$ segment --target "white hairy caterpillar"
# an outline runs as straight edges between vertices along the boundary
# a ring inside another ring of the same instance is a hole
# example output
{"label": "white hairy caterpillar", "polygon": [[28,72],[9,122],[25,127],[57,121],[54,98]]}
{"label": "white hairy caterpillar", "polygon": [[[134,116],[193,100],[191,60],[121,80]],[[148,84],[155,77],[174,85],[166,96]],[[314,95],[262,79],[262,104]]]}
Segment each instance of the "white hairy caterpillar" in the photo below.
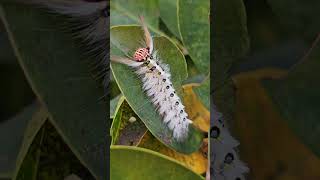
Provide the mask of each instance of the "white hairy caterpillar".
{"label": "white hairy caterpillar", "polygon": [[64,30],[71,34],[75,39],[80,41],[80,45],[84,47],[83,55],[84,54],[93,58],[97,61],[91,62],[92,71],[98,80],[102,80],[105,87],[106,93],[108,89],[109,79],[108,71],[109,73],[109,43],[107,43],[109,38],[109,2],[105,0],[36,0],[31,0],[27,1],[19,0],[15,0],[15,1],[26,4],[32,5],[39,8],[43,8],[52,13],[57,14],[63,15],[67,16],[66,21],[59,24],[59,28]]}
{"label": "white hairy caterpillar", "polygon": [[235,149],[240,143],[232,137],[229,132],[224,121],[221,113],[217,111],[216,107],[212,104],[212,111],[213,115],[211,119],[210,139],[211,165],[210,164],[211,178],[218,180],[244,180],[245,178],[243,174],[247,173],[249,170],[247,166],[240,160],[235,150]]}
{"label": "white hairy caterpillar", "polygon": [[188,117],[181,100],[176,93],[171,81],[171,76],[168,65],[162,63],[159,57],[154,49],[153,42],[152,38],[144,22],[142,17],[140,18],[145,37],[145,41],[146,47],[138,48],[135,52],[132,58],[131,57],[125,58],[121,57],[111,56],[111,60],[115,62],[125,64],[134,69],[136,74],[139,76],[142,81],[142,88],[148,96],[157,109],[158,113],[162,116],[163,121],[172,132],[173,138],[178,141],[181,141],[188,137],[189,126],[192,122]]}

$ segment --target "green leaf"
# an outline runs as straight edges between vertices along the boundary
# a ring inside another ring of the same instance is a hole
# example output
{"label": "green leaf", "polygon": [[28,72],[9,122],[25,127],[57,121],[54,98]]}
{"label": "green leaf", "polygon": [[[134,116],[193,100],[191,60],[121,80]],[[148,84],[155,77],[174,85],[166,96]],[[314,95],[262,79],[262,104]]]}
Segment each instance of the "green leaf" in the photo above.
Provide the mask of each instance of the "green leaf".
{"label": "green leaf", "polygon": [[301,0],[281,0],[283,1],[275,0],[267,0],[268,4],[272,9],[272,11],[275,15],[278,21],[282,23],[286,29],[285,32],[289,33],[294,33],[300,37],[303,37],[308,40],[312,40],[319,32],[320,24],[319,19],[320,13],[319,9],[320,5],[320,1],[316,0],[308,0],[308,2]]}
{"label": "green leaf", "polygon": [[[140,118],[155,137],[168,146],[180,152],[189,153],[196,151],[199,147],[202,140],[202,134],[191,125],[189,136],[187,140],[183,142],[178,142],[171,138],[172,133],[162,121],[161,117],[147,96],[143,91],[141,81],[131,69],[125,65],[121,64],[111,63],[111,67],[113,74],[122,93],[126,98],[127,101],[134,111]],[[155,49],[157,49],[159,55],[164,62],[170,66],[173,85],[180,96],[181,94],[181,83],[187,76],[186,65],[184,57],[175,45],[170,42],[166,37],[154,37],[154,43]],[[121,52],[132,52],[138,48],[140,43],[143,38],[143,33],[141,27],[137,26],[120,26],[111,28],[111,55],[121,55]]]}
{"label": "green leaf", "polygon": [[0,64],[10,64],[15,62],[16,57],[15,57],[6,34],[2,25],[0,21]]}
{"label": "green leaf", "polygon": [[18,114],[13,118],[0,123],[0,142],[1,146],[0,151],[0,178],[5,178],[3,177],[11,178],[15,169],[16,162],[18,154],[22,146],[23,138],[23,134],[26,129],[29,122],[32,118],[33,114],[35,113],[39,105],[33,104],[26,107],[23,111]]}
{"label": "green leaf", "polygon": [[160,16],[161,18],[168,28],[175,36],[176,37],[180,39],[180,33],[178,28],[178,24],[177,5],[177,0],[159,0],[159,4]]}
{"label": "green leaf", "polygon": [[[149,29],[151,33],[154,33],[158,35],[165,36],[169,38],[166,34],[159,29],[159,18],[160,14],[159,9],[159,5],[158,0],[148,1],[150,0],[112,0],[110,4],[110,13],[111,11],[110,20],[111,18],[110,24],[111,26],[126,25],[132,25],[136,24],[140,25],[140,21],[139,16],[143,16],[145,20],[145,23]],[[183,48],[181,44],[175,39],[174,38],[170,38],[170,40],[178,45],[182,48]]]}
{"label": "green leaf", "polygon": [[[109,84],[110,94],[110,98],[114,99],[115,98],[121,94],[119,89],[114,79],[112,74],[110,74],[110,80]],[[110,108],[114,107],[112,105],[114,104],[110,104],[111,106]],[[110,114],[111,117],[113,114]]]}
{"label": "green leaf", "polygon": [[64,142],[61,137],[56,130],[49,121],[44,122],[41,127],[41,128],[33,139],[32,144],[28,147],[28,151],[24,158],[19,170],[15,179],[27,179],[34,180],[39,179],[52,180],[63,179],[71,173],[75,173],[80,175],[87,180],[92,180],[94,179],[90,173],[80,162]]}
{"label": "green leaf", "polygon": [[205,75],[204,74],[200,74],[199,70],[196,67],[194,63],[190,57],[191,56],[185,56],[187,65],[188,77],[183,83],[184,84],[191,84],[193,83],[198,84],[204,81],[205,77]]}
{"label": "green leaf", "polygon": [[33,141],[43,125],[46,121],[48,117],[48,115],[47,111],[43,108],[38,108],[34,113],[30,122],[29,120],[26,130],[22,132],[24,132],[22,145],[21,145],[18,156],[17,157],[15,170],[13,175],[13,179],[18,179],[19,173],[20,171],[20,176],[23,176],[27,178],[25,179],[35,179],[35,177],[37,169],[37,165],[38,161],[29,157],[27,157],[28,151],[29,151]]}
{"label": "green leaf", "polygon": [[112,123],[111,127],[112,145],[129,145],[127,146],[137,145],[140,140],[147,130],[147,129],[144,124],[137,116],[126,101],[124,97],[122,97],[119,102],[116,112],[115,117]]}
{"label": "green leaf", "polygon": [[[108,132],[106,112],[109,110],[106,105],[98,102],[99,98],[103,97],[103,90],[99,88],[96,81],[90,76],[88,65],[83,62],[83,49],[79,48],[78,44],[70,34],[64,33],[58,28],[66,19],[62,17],[52,16],[38,9],[34,9],[25,5],[2,4],[1,17],[9,34],[10,40],[20,63],[25,73],[32,88],[41,102],[48,110],[51,121],[75,154],[81,161],[91,172],[97,179],[106,179],[108,175],[106,170],[108,159],[104,150],[108,145],[106,137]],[[95,59],[86,59],[90,62],[95,61]]]}
{"label": "green leaf", "polygon": [[223,85],[218,88],[214,90],[213,95],[214,105],[216,105],[219,109],[219,110],[223,115],[226,122],[230,122],[234,119],[233,115],[235,110],[234,108],[235,104],[235,96],[236,94],[233,82],[231,79],[228,79]]}
{"label": "green leaf", "polygon": [[316,155],[320,156],[320,145],[319,141],[320,135],[320,123],[319,119],[320,115],[319,106],[320,98],[319,94],[320,90],[319,80],[320,76],[319,70],[320,66],[320,45],[318,40],[316,45],[304,60],[291,69],[286,77],[280,80],[271,80],[264,82],[265,86],[277,107],[280,111],[282,116],[286,119],[289,125],[297,135]]}
{"label": "green leaf", "polygon": [[214,82],[216,82],[212,84],[213,90],[221,86],[227,82],[229,78],[229,72],[231,65],[241,57],[246,54],[249,48],[249,41],[247,28],[246,15],[245,7],[242,0],[231,0],[227,1],[223,0],[214,0],[212,22],[214,23],[212,31],[213,46],[211,50],[213,55],[212,68],[212,77],[214,77]]}
{"label": "green leaf", "polygon": [[144,16],[146,23],[155,28],[158,29],[159,22],[158,17],[159,19],[159,13],[158,4],[157,0],[149,1],[151,0],[111,0],[110,12],[110,26],[120,25],[135,24],[139,24],[139,17],[140,15]]}
{"label": "green leaf", "polygon": [[114,118],[115,112],[116,114],[116,109],[120,101],[120,100],[123,96],[121,94],[117,96],[110,101],[110,118]]}
{"label": "green leaf", "polygon": [[212,17],[213,27],[211,37],[213,40],[213,46],[211,50],[213,55],[211,65],[212,69],[210,73],[214,79],[214,83],[211,84],[214,102],[217,107],[224,116],[226,121],[229,121],[233,119],[234,107],[234,87],[230,75],[230,70],[231,66],[248,52],[249,46],[249,38],[247,29],[246,12],[243,0],[231,0],[227,1],[223,0],[213,0],[213,13]]}
{"label": "green leaf", "polygon": [[156,152],[142,148],[126,146],[111,146],[110,151],[110,165],[111,179],[120,180],[134,180],[141,179],[164,180],[162,179],[171,180],[203,180],[204,178],[198,175],[192,171],[185,167],[175,160]]}
{"label": "green leaf", "polygon": [[200,100],[205,106],[209,111],[210,107],[210,79],[208,76],[205,81],[200,84],[200,86],[196,87],[194,87],[194,91],[200,99]]}
{"label": "green leaf", "polygon": [[210,70],[210,21],[209,17],[210,13],[210,1],[206,0],[198,0],[194,1],[186,0],[178,0],[178,17],[179,29],[184,46],[188,50],[189,54],[197,67],[203,74],[208,74]]}
{"label": "green leaf", "polygon": [[122,115],[121,106],[125,100],[124,96],[121,96],[120,99],[119,99],[114,112],[114,116],[110,130],[110,134],[112,138],[111,144],[115,144],[117,139],[119,135],[119,133],[118,129],[120,129]]}

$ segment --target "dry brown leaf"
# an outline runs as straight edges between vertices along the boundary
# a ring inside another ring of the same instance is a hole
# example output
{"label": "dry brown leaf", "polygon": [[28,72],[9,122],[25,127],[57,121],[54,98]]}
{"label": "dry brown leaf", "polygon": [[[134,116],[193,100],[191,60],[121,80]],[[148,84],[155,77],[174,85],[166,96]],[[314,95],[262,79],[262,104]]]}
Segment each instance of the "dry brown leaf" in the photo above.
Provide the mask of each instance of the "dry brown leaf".
{"label": "dry brown leaf", "polygon": [[147,130],[147,129],[144,124],[134,112],[124,98],[120,100],[118,106],[120,107],[118,108],[112,124],[111,130],[113,138],[112,139],[112,143],[117,145],[121,145],[136,146]]}

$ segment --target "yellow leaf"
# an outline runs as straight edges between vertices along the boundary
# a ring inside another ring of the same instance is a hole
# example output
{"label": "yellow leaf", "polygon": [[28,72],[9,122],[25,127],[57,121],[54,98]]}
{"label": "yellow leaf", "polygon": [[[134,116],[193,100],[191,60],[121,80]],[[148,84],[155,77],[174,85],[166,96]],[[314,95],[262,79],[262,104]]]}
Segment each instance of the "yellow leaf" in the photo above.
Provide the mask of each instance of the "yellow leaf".
{"label": "yellow leaf", "polygon": [[185,109],[188,114],[190,119],[193,120],[193,124],[201,130],[205,132],[208,132],[210,128],[210,113],[197,97],[192,88],[193,87],[197,85],[195,84],[191,84],[183,86],[184,95],[183,100],[184,98]]}
{"label": "yellow leaf", "polygon": [[[143,137],[139,143],[138,147],[141,147],[156,151],[163,154],[175,159],[183,164],[195,172],[199,174],[206,172],[208,161],[206,155],[207,152],[203,152],[202,149],[206,149],[206,147],[201,148],[200,150],[189,155],[182,154],[175,151],[167,147],[160,142],[148,131]],[[208,145],[204,143],[204,147]]]}
{"label": "yellow leaf", "polygon": [[297,137],[288,126],[286,122],[282,117],[271,99],[261,84],[260,80],[264,78],[281,78],[285,76],[287,72],[279,69],[263,69],[252,72],[239,74],[233,78],[236,88],[235,118],[233,124],[233,129],[241,143],[240,147],[241,158],[247,163],[250,168],[250,179],[274,179],[281,180],[320,179],[320,159],[313,154]]}

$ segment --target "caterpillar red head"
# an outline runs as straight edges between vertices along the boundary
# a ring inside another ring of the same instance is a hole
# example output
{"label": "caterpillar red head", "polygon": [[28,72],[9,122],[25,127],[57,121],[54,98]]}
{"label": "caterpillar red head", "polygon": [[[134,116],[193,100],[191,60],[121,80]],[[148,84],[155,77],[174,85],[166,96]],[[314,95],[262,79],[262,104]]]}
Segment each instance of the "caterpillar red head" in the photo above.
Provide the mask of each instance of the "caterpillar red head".
{"label": "caterpillar red head", "polygon": [[134,60],[140,62],[145,60],[149,57],[150,57],[149,49],[147,48],[140,48],[136,50],[134,54]]}
{"label": "caterpillar red head", "polygon": [[149,31],[145,24],[143,16],[140,16],[140,21],[142,25],[142,27],[144,31],[145,40],[147,47],[145,48],[138,48],[135,52],[133,58],[136,61],[140,62],[146,60],[152,54],[153,48],[153,41]]}

